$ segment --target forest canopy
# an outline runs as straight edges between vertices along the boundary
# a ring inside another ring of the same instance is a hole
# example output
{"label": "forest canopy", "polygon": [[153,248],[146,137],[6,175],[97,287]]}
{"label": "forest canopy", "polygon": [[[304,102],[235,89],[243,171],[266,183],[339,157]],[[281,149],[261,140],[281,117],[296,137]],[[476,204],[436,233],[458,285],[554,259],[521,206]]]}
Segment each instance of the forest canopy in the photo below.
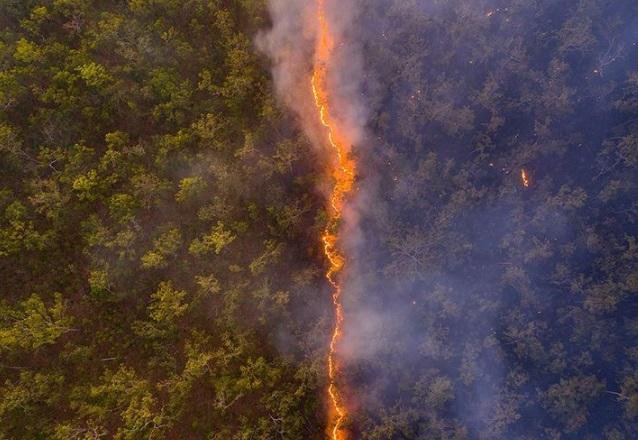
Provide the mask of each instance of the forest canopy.
{"label": "forest canopy", "polygon": [[[274,24],[267,0],[0,0],[0,439],[323,439],[326,426],[326,354],[334,319],[320,236],[327,222],[325,161],[296,115],[279,99],[272,73],[273,63],[255,41]],[[354,0],[344,2],[354,17],[346,35],[361,49],[360,95],[367,112],[364,141],[354,147],[359,173],[351,206],[359,221],[355,234],[343,240],[348,259],[344,280],[344,337],[340,353],[344,398],[351,409],[345,424],[353,437],[370,440],[473,439],[637,439],[638,433],[638,3],[632,0]]]}
{"label": "forest canopy", "polygon": [[321,261],[307,248],[317,234],[319,199],[312,189],[316,171],[306,151],[309,145],[291,120],[278,109],[270,92],[268,70],[253,48],[252,37],[268,20],[262,1],[103,1],[0,1],[0,279],[0,439],[274,438],[303,438],[321,431],[321,407],[317,388],[321,371],[309,354],[323,346],[303,348],[297,334],[323,330],[316,316],[305,325],[290,317],[294,308],[324,309],[306,291],[320,288]]}

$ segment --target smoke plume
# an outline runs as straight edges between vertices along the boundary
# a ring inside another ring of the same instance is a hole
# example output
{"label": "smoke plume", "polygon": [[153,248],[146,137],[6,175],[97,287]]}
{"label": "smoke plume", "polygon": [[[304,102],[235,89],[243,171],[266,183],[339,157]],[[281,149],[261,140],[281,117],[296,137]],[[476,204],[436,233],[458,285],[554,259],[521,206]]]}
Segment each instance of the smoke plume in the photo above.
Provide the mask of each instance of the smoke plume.
{"label": "smoke plume", "polygon": [[[621,389],[623,376],[634,367],[621,340],[624,311],[616,306],[628,300],[616,273],[627,269],[614,266],[624,245],[623,232],[637,227],[632,195],[630,160],[619,150],[635,143],[638,57],[635,2],[575,1],[425,1],[376,0],[367,2],[329,2],[330,22],[339,44],[329,80],[334,113],[352,142],[358,165],[357,195],[350,201],[342,234],[347,260],[343,298],[345,315],[344,337],[340,348],[355,425],[370,438],[553,438],[587,432],[602,438],[631,438],[632,430],[608,414],[619,414],[618,403],[599,391]],[[315,36],[312,2],[271,0],[272,29],[259,37],[259,45],[271,58],[278,95],[296,114],[320,152],[325,148],[309,88]],[[604,235],[615,243],[613,251],[595,240]],[[617,345],[596,349],[603,336]],[[629,437],[611,436],[615,431],[629,433]],[[530,182],[521,182],[522,169]],[[591,422],[587,411],[597,411]]]}
{"label": "smoke plume", "polygon": [[[307,135],[320,150],[326,148],[310,86],[317,29],[315,2],[299,0],[270,0],[269,5],[272,22],[272,28],[257,36],[257,47],[270,58],[274,82],[278,95],[283,102],[298,115]],[[326,4],[328,21],[330,25],[330,31],[338,45],[328,70],[329,92],[335,120],[340,124],[340,129],[346,133],[353,146],[360,146],[363,138],[367,115],[361,93],[363,74],[362,67],[361,48],[359,42],[353,39],[352,31],[357,12],[354,2],[328,0]]]}

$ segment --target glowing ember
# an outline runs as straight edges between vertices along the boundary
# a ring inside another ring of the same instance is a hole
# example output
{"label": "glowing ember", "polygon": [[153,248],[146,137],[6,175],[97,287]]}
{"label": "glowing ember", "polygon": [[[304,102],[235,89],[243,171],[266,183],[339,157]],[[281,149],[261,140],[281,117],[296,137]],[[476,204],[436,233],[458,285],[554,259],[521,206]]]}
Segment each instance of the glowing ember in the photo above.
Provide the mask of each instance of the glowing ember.
{"label": "glowing ember", "polygon": [[527,188],[530,186],[530,180],[527,172],[525,169],[521,169],[521,180],[524,187]]}
{"label": "glowing ember", "polygon": [[345,258],[337,246],[339,239],[339,226],[347,196],[353,189],[356,171],[354,162],[350,157],[350,143],[340,127],[332,118],[327,85],[328,68],[335,44],[326,17],[325,0],[317,0],[317,15],[318,33],[315,51],[314,67],[311,85],[320,121],[326,129],[328,142],[335,155],[331,172],[334,179],[334,185],[330,198],[329,220],[322,236],[324,253],[329,263],[326,277],[333,289],[332,299],[335,313],[335,323],[330,342],[328,357],[328,393],[330,400],[329,429],[332,440],[342,440],[349,436],[342,429],[342,424],[347,414],[347,410],[342,400],[336,381],[338,370],[336,355],[338,342],[341,338],[344,317],[341,301],[342,288],[337,278],[345,263]]}

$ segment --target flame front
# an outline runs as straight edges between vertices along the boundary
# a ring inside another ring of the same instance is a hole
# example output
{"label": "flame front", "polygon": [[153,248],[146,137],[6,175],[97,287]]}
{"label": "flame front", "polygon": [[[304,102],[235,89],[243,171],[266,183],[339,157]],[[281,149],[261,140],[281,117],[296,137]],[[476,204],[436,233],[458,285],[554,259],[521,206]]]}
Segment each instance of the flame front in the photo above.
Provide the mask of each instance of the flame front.
{"label": "flame front", "polygon": [[340,440],[347,439],[348,435],[342,428],[347,412],[337,382],[338,369],[337,360],[337,344],[341,338],[344,319],[343,309],[341,301],[342,288],[337,277],[345,265],[345,257],[338,247],[340,225],[346,200],[354,185],[356,169],[355,164],[350,155],[351,144],[344,131],[334,119],[331,110],[327,82],[329,65],[332,59],[335,45],[334,38],[327,21],[325,0],[317,0],[317,23],[318,31],[315,51],[314,66],[311,84],[315,102],[321,124],[325,127],[329,146],[334,155],[331,172],[334,182],[331,194],[327,225],[322,235],[323,249],[329,264],[326,277],[333,289],[332,298],[334,308],[335,322],[330,342],[327,362],[328,366],[328,393],[331,407],[329,414],[328,430],[332,440]]}

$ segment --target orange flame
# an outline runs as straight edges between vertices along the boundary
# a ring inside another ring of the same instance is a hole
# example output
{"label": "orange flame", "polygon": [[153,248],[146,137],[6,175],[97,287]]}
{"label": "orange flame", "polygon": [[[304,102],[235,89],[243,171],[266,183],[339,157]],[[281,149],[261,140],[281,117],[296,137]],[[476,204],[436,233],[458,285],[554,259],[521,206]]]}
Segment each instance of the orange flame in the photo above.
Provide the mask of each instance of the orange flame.
{"label": "orange flame", "polygon": [[330,205],[328,223],[322,235],[323,249],[329,264],[326,277],[333,289],[332,298],[335,316],[335,322],[329,347],[328,360],[328,393],[330,400],[329,430],[332,440],[348,439],[348,434],[341,428],[347,415],[347,409],[344,404],[336,381],[338,372],[337,357],[337,345],[342,336],[344,318],[341,300],[342,289],[337,277],[346,263],[345,257],[338,248],[339,234],[339,226],[347,196],[353,189],[356,171],[355,163],[350,157],[350,144],[342,130],[332,117],[327,82],[328,68],[335,45],[334,39],[327,21],[325,0],[317,0],[317,16],[318,34],[316,43],[314,65],[311,86],[320,122],[326,128],[328,142],[335,155],[331,172],[334,182],[329,201]]}
{"label": "orange flame", "polygon": [[527,172],[525,169],[521,169],[521,179],[522,183],[525,188],[529,188],[530,184],[530,180]]}

